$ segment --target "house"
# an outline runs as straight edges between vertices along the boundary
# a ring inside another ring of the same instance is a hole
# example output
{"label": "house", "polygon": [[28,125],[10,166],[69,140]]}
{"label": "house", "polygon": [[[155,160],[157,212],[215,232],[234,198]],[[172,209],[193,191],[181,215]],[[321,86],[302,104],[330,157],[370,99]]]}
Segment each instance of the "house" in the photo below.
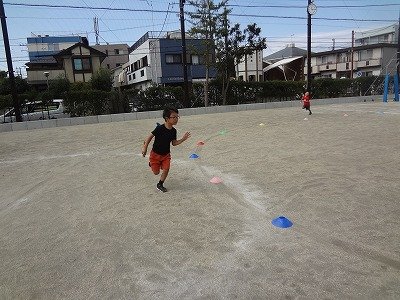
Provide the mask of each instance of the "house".
{"label": "house", "polygon": [[262,51],[257,51],[252,54],[245,57],[236,67],[236,76],[238,80],[249,81],[283,80],[300,80],[304,79],[303,69],[304,65],[304,59],[307,55],[307,51],[301,48],[295,47],[295,44],[288,44],[285,48],[265,57],[262,57]]}
{"label": "house", "polygon": [[256,50],[250,55],[246,55],[241,61],[236,64],[236,76],[238,80],[243,81],[264,81],[263,70],[263,50]]}
{"label": "house", "polygon": [[122,65],[128,61],[128,44],[113,44],[89,46],[87,38],[80,36],[60,36],[39,35],[27,38],[27,44],[29,57],[30,61],[26,64],[27,68],[27,81],[38,89],[43,90],[47,88],[47,82],[60,76],[68,78],[71,82],[82,81],[89,81],[93,73],[97,71],[99,67],[106,68],[111,70]]}
{"label": "house", "polygon": [[121,66],[129,60],[129,46],[126,44],[107,44],[105,45],[96,45],[90,46],[93,48],[97,50],[106,54],[107,55],[106,57],[101,64],[101,67],[104,68],[111,70],[120,66]]}
{"label": "house", "polygon": [[43,89],[50,80],[62,77],[66,78],[71,82],[89,82],[92,76],[100,67],[101,63],[105,58],[106,54],[87,45],[87,43],[79,42],[71,46],[50,56],[34,60],[26,64],[27,68],[27,80],[29,84],[35,86],[39,89]]}
{"label": "house", "polygon": [[[374,44],[371,44],[328,51],[316,53],[313,53],[311,57],[312,75],[313,78],[319,78],[323,77],[334,78],[352,78],[364,76],[377,76],[387,74],[385,73],[392,74],[396,71],[396,65],[397,45],[386,43],[378,43]],[[304,68],[304,74],[308,73],[306,65]]]}
{"label": "house", "polygon": [[289,44],[283,49],[263,58],[264,64],[263,72],[265,80],[290,80],[294,81],[299,80],[303,80],[304,78],[303,70],[304,66],[304,61],[307,56],[307,50],[296,47],[294,43]]}
{"label": "house", "polygon": [[[160,37],[159,32],[148,32],[130,47],[129,62],[123,65],[122,69],[119,75],[114,77],[118,78],[118,84],[125,88],[145,89],[153,84],[170,85],[182,85],[184,81],[183,74],[182,49],[182,43],[180,31],[171,31]],[[187,62],[187,73],[189,82],[201,81],[205,80],[206,68],[203,57],[198,50],[204,48],[203,44],[204,40],[194,38],[186,34]],[[209,75],[211,79],[216,76],[216,70],[212,68]]]}

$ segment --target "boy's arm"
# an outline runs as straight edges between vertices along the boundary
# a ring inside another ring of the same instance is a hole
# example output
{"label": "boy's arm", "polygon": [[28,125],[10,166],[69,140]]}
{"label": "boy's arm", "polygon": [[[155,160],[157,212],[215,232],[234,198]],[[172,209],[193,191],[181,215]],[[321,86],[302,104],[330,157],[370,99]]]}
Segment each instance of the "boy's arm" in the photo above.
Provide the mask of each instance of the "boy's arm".
{"label": "boy's arm", "polygon": [[144,158],[145,157],[147,153],[147,149],[149,144],[153,138],[155,136],[152,134],[150,134],[146,139],[144,142],[142,150],[142,154]]}
{"label": "boy's arm", "polygon": [[185,132],[185,133],[181,139],[177,140],[173,140],[172,143],[173,146],[176,146],[180,144],[186,140],[191,136],[190,132]]}

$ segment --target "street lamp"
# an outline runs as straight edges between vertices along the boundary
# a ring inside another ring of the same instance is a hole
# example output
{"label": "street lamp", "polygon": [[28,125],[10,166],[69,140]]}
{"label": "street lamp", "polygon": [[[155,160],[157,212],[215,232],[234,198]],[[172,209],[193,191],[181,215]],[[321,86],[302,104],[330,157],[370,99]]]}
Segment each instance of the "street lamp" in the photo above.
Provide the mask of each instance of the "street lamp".
{"label": "street lamp", "polygon": [[308,20],[307,25],[307,90],[310,94],[311,93],[310,88],[311,90],[311,74],[312,70],[311,65],[311,16],[315,14],[317,10],[317,9],[316,5],[312,2],[315,0],[308,0],[307,13],[308,18],[306,19]]}
{"label": "street lamp", "polygon": [[47,90],[49,90],[49,79],[48,81],[49,75],[50,74],[47,70],[46,72],[45,70],[44,75],[46,78],[47,86]]}

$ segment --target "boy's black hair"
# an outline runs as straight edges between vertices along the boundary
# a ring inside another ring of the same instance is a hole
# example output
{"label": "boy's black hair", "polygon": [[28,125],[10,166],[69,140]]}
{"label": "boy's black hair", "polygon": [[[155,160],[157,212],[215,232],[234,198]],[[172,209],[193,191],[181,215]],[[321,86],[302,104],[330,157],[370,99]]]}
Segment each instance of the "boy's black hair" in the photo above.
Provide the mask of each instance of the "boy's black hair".
{"label": "boy's black hair", "polygon": [[174,107],[166,107],[163,112],[163,116],[164,120],[165,120],[170,117],[171,113],[174,112],[178,114],[178,109],[177,109]]}

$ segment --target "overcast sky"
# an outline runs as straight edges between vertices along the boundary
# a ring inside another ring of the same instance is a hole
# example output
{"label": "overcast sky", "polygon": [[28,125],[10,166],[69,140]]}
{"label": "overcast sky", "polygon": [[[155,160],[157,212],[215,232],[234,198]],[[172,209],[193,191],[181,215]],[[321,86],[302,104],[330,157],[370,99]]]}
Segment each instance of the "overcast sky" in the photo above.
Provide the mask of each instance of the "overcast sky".
{"label": "overcast sky", "polygon": [[[29,61],[27,52],[26,41],[27,37],[38,35],[82,35],[88,37],[90,45],[94,45],[96,41],[94,33],[93,18],[99,17],[100,44],[111,43],[124,43],[131,45],[147,31],[168,31],[180,29],[179,17],[177,13],[179,9],[179,0],[70,0],[66,1],[52,0],[4,0],[4,5],[13,60],[14,69],[19,73],[26,74],[24,67],[25,63]],[[312,51],[317,52],[332,49],[334,38],[336,48],[347,47],[351,44],[351,30],[357,32],[390,25],[399,21],[400,0],[314,0],[317,7],[317,13],[313,16],[312,27]],[[306,10],[307,0],[229,0],[233,12],[230,18],[232,24],[237,23],[241,24],[243,29],[247,24],[256,23],[262,30],[262,35],[267,38],[268,47],[264,52],[264,57],[284,48],[287,44],[294,43],[298,47],[306,49],[307,37],[307,15]],[[0,62],[0,70],[7,70],[3,40],[1,35]],[[188,3],[184,6],[187,11],[194,10]],[[190,24],[186,22],[186,29],[190,28]],[[69,7],[50,7],[52,6],[71,6]]]}

